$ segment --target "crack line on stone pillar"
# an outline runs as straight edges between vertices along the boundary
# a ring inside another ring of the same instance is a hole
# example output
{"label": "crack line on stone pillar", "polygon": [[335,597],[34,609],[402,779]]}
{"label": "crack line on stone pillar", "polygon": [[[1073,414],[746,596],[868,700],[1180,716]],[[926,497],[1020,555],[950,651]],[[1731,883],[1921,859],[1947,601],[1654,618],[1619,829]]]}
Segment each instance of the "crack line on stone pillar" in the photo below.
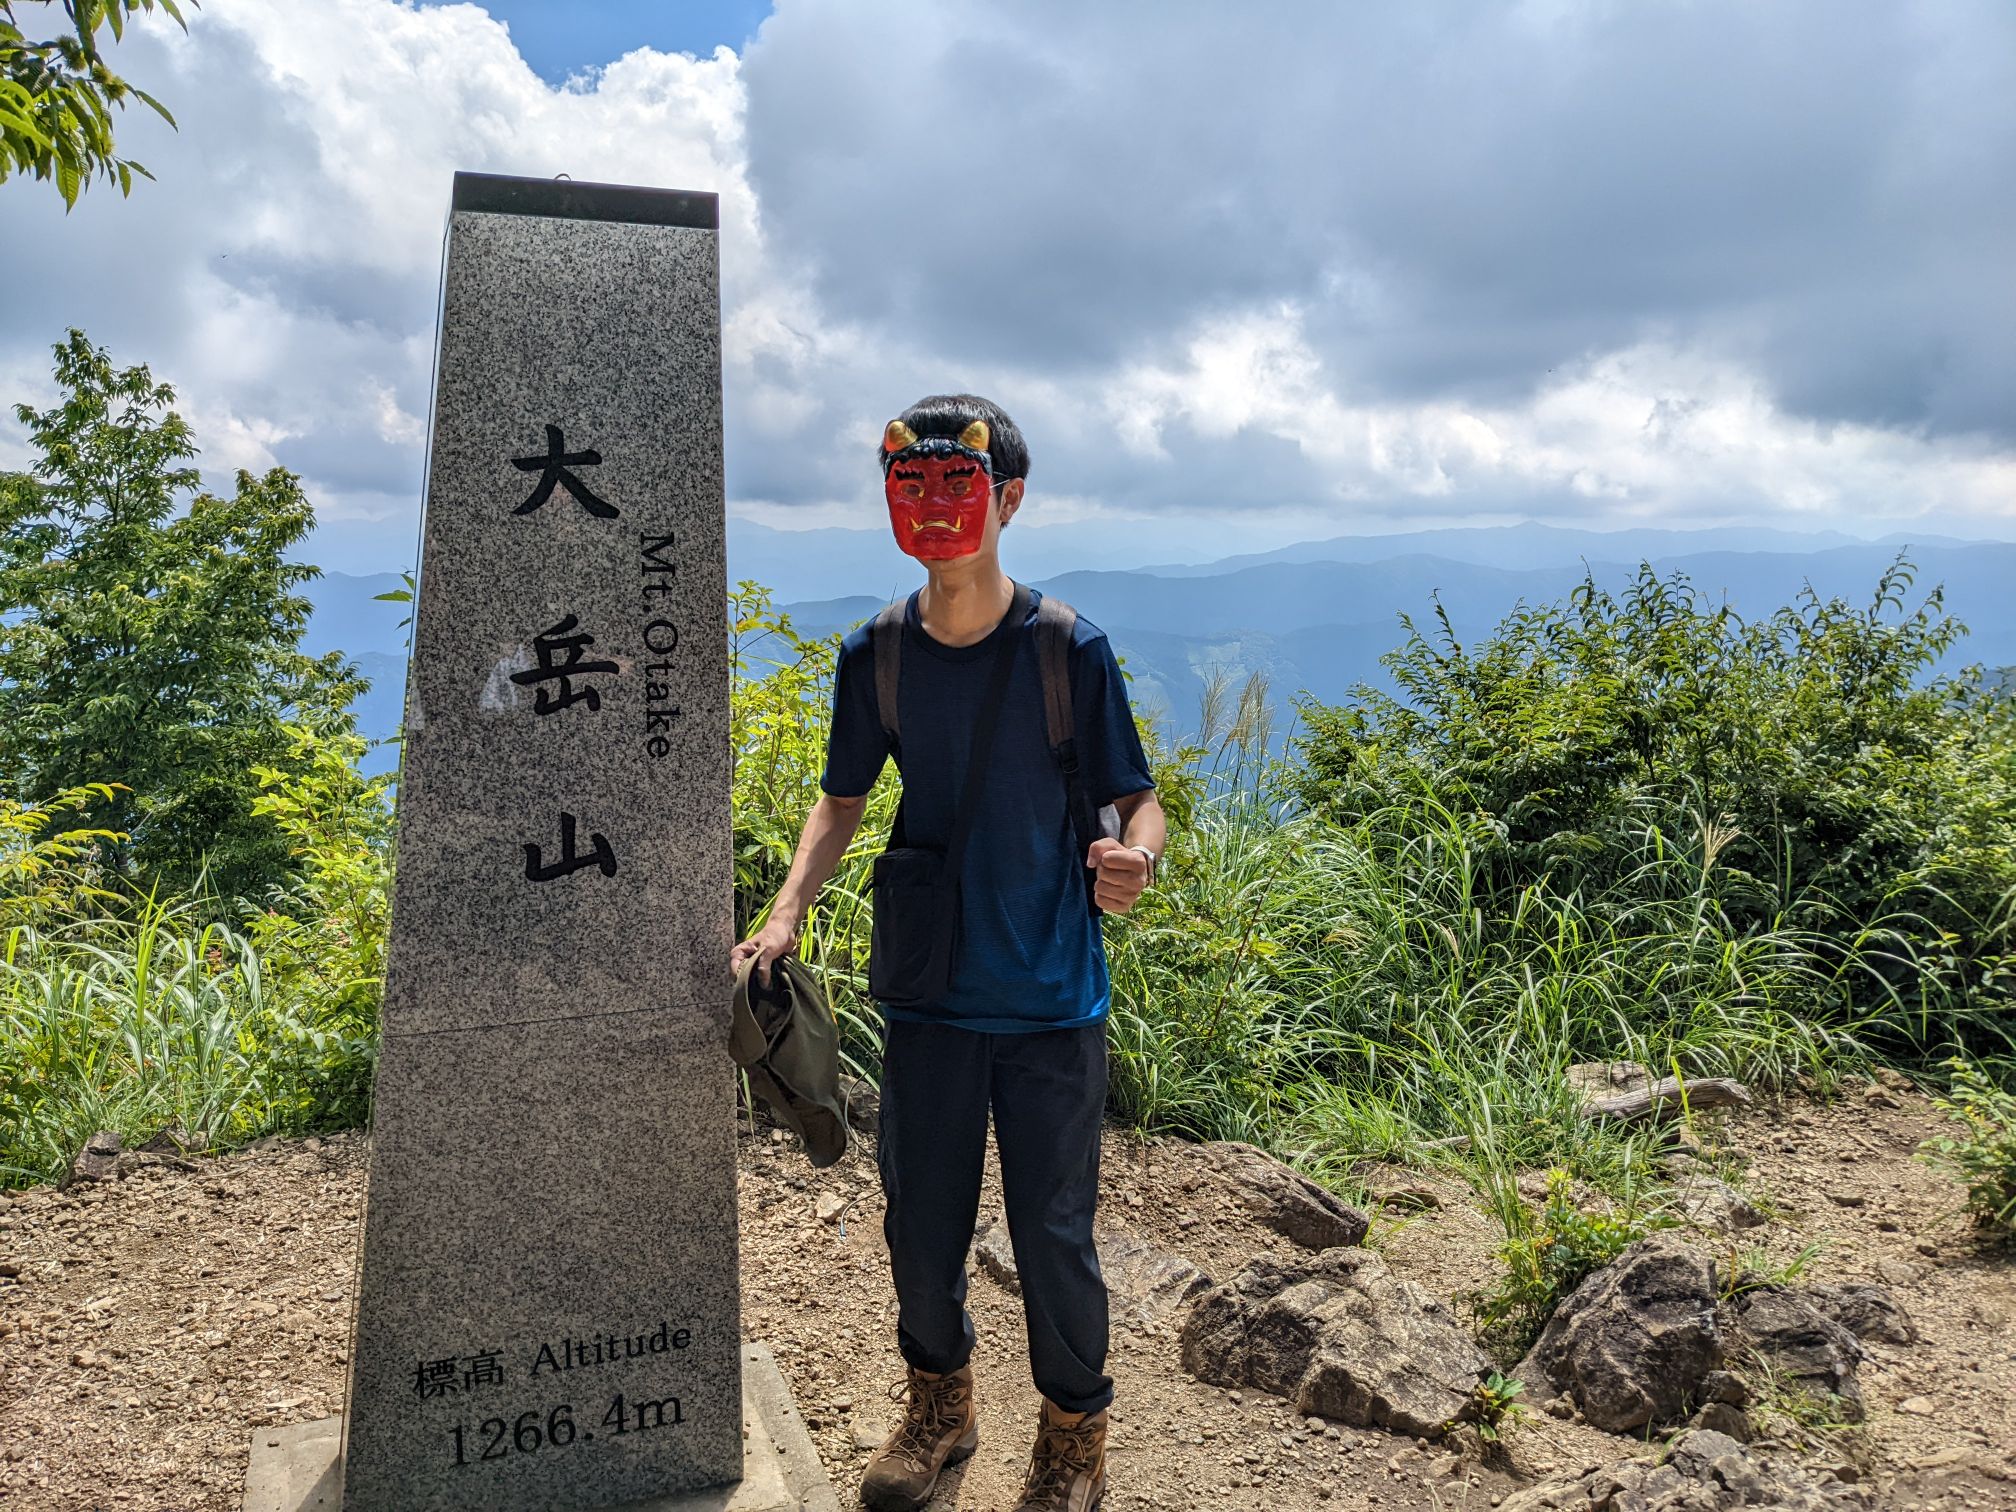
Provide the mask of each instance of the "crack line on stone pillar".
{"label": "crack line on stone pillar", "polygon": [[[444,1026],[430,1029],[398,1030],[381,1029],[381,1038],[416,1038],[484,1030],[583,1022],[665,1013],[678,1010],[676,1004],[673,1009],[651,1008],[628,1010],[613,1010],[596,1013],[564,1015],[552,1017],[495,1021]],[[725,1040],[726,1028],[725,1022],[721,1027]]]}

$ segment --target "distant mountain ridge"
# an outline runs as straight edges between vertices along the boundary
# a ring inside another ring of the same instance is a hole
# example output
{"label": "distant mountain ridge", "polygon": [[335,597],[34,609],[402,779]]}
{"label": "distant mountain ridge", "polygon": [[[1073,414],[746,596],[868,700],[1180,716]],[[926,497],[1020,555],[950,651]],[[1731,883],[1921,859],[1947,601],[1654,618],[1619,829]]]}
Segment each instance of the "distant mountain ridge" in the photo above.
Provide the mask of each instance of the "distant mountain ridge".
{"label": "distant mountain ridge", "polygon": [[[1202,565],[1169,564],[1138,569],[1161,576],[1205,576],[1269,562],[1375,562],[1403,556],[1424,555],[1450,561],[1514,569],[1561,565],[1584,559],[1594,562],[1628,562],[1714,551],[1797,553],[1870,543],[1837,531],[1798,533],[1767,527],[1729,527],[1701,530],[1634,528],[1618,531],[1594,531],[1530,523],[1514,526],[1441,529],[1385,535],[1339,537],[1295,544],[1269,551],[1228,556]],[[1913,538],[1928,546],[1968,544],[1948,537]],[[1905,540],[1896,536],[1878,544]]]}
{"label": "distant mountain ridge", "polygon": [[[1683,571],[1700,591],[1754,618],[1792,601],[1808,583],[1820,595],[1866,604],[1880,575],[1903,549],[1918,569],[1916,596],[1942,583],[1948,608],[1972,629],[1950,664],[2016,665],[2016,542],[1965,542],[1934,534],[1869,542],[1833,532],[1800,535],[1770,528],[1592,531],[1526,525],[1336,538],[1199,563],[1113,569],[1085,567],[1090,541],[1053,526],[1032,552],[1033,529],[1003,549],[1010,572],[1068,600],[1106,631],[1128,667],[1138,705],[1162,712],[1178,730],[1190,729],[1207,676],[1220,666],[1237,678],[1261,669],[1272,683],[1277,726],[1286,728],[1296,692],[1337,703],[1360,681],[1384,685],[1378,657],[1402,642],[1401,613],[1424,619],[1438,595],[1459,635],[1475,639],[1519,605],[1560,601],[1587,576],[1616,593],[1648,559],[1662,575]],[[826,633],[848,628],[921,581],[921,569],[900,556],[882,531],[782,531],[731,520],[728,577],[766,583],[803,632]],[[340,649],[363,660],[375,686],[359,709],[360,725],[379,737],[397,728],[406,607],[375,602],[374,595],[400,587],[398,576],[330,574],[309,587],[316,611],[307,640],[310,650]],[[1039,577],[1030,565],[1046,559],[1057,566]]]}
{"label": "distant mountain ridge", "polygon": [[[1361,682],[1389,686],[1378,658],[1404,640],[1403,614],[1425,622],[1438,598],[1458,635],[1475,641],[1519,606],[1559,602],[1587,578],[1617,594],[1638,574],[1638,562],[1595,562],[1513,570],[1418,555],[1375,562],[1266,562],[1208,576],[1161,576],[1138,572],[1074,572],[1039,581],[1034,586],[1066,599],[1106,631],[1132,674],[1137,702],[1161,710],[1178,730],[1189,730],[1211,669],[1223,667],[1236,678],[1262,669],[1273,686],[1276,727],[1287,727],[1298,691],[1335,704]],[[1762,617],[1796,600],[1803,589],[1864,606],[1900,548],[1865,542],[1808,553],[1719,551],[1653,559],[1661,577],[1680,571],[1712,602],[1729,601],[1744,617]],[[2016,661],[2016,543],[1911,549],[1918,576],[1912,606],[1935,584],[1945,587],[1947,608],[1971,629],[1947,664],[2003,666]],[[788,604],[800,631],[829,634],[873,615],[883,599],[863,595]]]}

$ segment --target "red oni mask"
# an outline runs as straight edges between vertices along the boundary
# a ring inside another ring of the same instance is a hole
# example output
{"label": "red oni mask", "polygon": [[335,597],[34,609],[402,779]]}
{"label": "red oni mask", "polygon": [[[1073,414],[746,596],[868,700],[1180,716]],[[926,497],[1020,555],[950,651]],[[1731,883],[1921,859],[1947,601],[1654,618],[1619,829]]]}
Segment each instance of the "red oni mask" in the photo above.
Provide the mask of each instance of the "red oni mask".
{"label": "red oni mask", "polygon": [[949,438],[920,439],[900,420],[891,422],[884,437],[885,492],[892,528],[899,548],[921,561],[947,560],[978,552],[983,541],[991,499],[992,480],[987,449],[990,434],[984,421],[973,421],[955,442]]}

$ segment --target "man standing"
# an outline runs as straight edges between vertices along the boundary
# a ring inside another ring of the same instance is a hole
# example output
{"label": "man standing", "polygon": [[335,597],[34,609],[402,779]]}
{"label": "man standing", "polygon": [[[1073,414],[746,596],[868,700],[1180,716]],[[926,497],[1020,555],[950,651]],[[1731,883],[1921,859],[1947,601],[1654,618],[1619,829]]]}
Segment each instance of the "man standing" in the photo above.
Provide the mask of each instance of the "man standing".
{"label": "man standing", "polygon": [[908,1390],[905,1420],[870,1461],[860,1495],[877,1512],[924,1507],[942,1468],[971,1454],[977,1443],[965,1259],[974,1233],[990,1109],[994,1121],[1010,1235],[1021,1280],[1032,1374],[1044,1401],[1019,1512],[1093,1512],[1105,1489],[1107,1298],[1092,1237],[1107,1068],[1108,975],[1097,911],[1126,912],[1151,880],[1166,832],[1117,664],[1103,632],[1079,616],[1069,632],[1068,687],[1077,766],[1091,804],[1117,810],[1121,834],[1082,842],[1050,732],[1037,639],[1040,596],[1011,582],[999,567],[999,533],[1023,502],[1029,454],[1014,421],[988,400],[964,395],[924,398],[886,428],[880,455],[896,544],[925,565],[928,582],[884,621],[885,688],[901,712],[881,707],[874,626],[859,627],[842,641],[823,794],[807,819],[790,873],[761,928],[733,949],[734,966],[755,955],[759,967],[794,950],[812,901],[847,849],[884,760],[896,757],[906,845],[945,848],[954,828],[997,650],[1009,657],[981,794],[962,853],[951,985],[925,1006],[887,1005],[878,1153]]}

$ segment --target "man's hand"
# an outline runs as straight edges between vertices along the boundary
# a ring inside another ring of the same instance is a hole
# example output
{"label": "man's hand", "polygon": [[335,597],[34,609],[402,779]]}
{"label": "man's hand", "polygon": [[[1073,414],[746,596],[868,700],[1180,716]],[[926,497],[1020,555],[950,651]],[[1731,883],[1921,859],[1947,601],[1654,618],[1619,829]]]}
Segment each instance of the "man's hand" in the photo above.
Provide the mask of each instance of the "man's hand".
{"label": "man's hand", "polygon": [[770,961],[794,954],[802,932],[800,927],[773,912],[767,922],[747,939],[732,948],[730,962],[731,979],[738,973],[744,961],[753,956],[757,958],[756,971],[758,981],[767,986],[770,980]]}
{"label": "man's hand", "polygon": [[1091,843],[1085,864],[1095,870],[1094,900],[1102,910],[1112,913],[1127,913],[1138,899],[1148,882],[1149,859],[1142,851],[1125,846],[1117,839],[1103,837]]}

